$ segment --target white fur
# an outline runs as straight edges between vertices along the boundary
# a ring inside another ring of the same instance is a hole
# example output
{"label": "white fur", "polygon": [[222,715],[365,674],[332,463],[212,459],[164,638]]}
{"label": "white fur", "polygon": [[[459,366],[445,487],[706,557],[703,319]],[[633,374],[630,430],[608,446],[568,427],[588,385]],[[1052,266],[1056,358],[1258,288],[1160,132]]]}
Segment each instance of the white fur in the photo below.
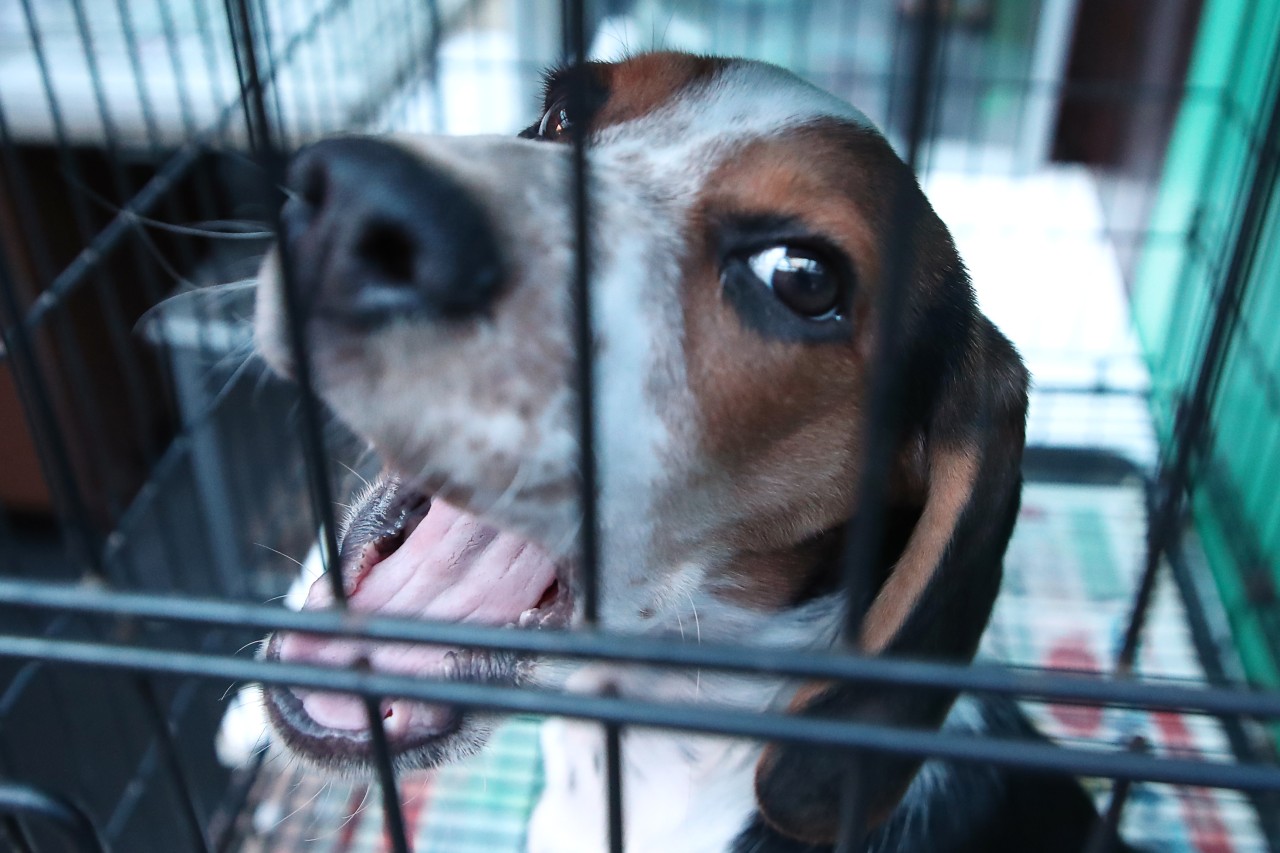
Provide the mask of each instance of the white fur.
{"label": "white fur", "polygon": [[[631,729],[623,735],[624,777],[622,786],[625,848],[636,853],[703,853],[725,849],[726,842],[741,832],[753,807],[752,770],[761,748],[750,742]],[[602,731],[598,724],[552,720],[544,725],[541,733],[546,787],[530,820],[528,853],[599,853],[608,849]]]}

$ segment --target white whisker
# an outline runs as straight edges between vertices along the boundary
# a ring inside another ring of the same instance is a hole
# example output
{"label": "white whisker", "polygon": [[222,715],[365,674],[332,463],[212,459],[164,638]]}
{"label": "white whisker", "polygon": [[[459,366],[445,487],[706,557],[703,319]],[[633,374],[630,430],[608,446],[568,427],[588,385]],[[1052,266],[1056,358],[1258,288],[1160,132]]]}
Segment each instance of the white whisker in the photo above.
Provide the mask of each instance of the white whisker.
{"label": "white whisker", "polygon": [[285,558],[295,564],[300,568],[303,568],[303,563],[297,559],[276,549],[262,543],[255,542],[253,544]]}
{"label": "white whisker", "polygon": [[523,484],[521,480],[525,478],[528,467],[522,460],[517,466],[508,486],[490,506],[490,513],[496,515],[514,502]]}
{"label": "white whisker", "polygon": [[[354,476],[367,488],[372,488],[371,483],[353,467],[340,460],[335,460],[338,464]],[[351,507],[345,507],[349,509]]]}
{"label": "white whisker", "polygon": [[[294,810],[278,820],[272,827],[272,829],[278,828],[290,819],[301,812],[330,787],[328,781],[311,796],[297,806]],[[294,786],[294,791],[301,785],[305,777],[299,777]]]}
{"label": "white whisker", "polygon": [[[695,628],[695,635],[696,643],[700,646],[702,641],[700,629],[700,621],[698,615],[695,601],[691,593],[685,590],[685,594],[689,601],[694,620]],[[695,669],[695,701],[700,700],[701,674],[701,668]]]}
{"label": "white whisker", "polygon": [[365,785],[360,803],[356,807],[353,811],[344,818],[339,824],[337,828],[339,831],[346,826],[366,809],[370,801],[371,786]]}

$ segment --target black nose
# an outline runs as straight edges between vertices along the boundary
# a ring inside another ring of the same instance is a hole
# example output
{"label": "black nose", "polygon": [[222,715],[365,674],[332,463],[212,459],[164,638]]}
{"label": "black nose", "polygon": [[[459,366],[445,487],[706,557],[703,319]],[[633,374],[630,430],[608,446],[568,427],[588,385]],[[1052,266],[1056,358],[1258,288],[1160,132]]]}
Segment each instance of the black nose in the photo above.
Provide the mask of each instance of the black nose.
{"label": "black nose", "polygon": [[483,209],[456,180],[397,145],[371,138],[343,137],[321,141],[300,151],[290,164],[287,181],[291,196],[282,210],[284,241],[300,302],[312,316],[361,325],[374,325],[408,315],[455,319],[480,314],[492,301],[502,280],[496,242]]}

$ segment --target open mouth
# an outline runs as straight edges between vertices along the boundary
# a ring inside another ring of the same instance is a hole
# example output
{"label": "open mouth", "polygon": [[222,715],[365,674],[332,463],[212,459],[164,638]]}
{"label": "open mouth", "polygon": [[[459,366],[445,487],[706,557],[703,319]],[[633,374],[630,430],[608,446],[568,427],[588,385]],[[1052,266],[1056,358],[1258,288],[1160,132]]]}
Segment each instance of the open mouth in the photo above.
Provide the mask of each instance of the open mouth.
{"label": "open mouth", "polygon": [[[397,476],[386,475],[357,502],[341,536],[339,555],[349,610],[450,623],[460,622],[527,629],[567,627],[573,615],[573,599],[567,568],[529,538],[493,527],[468,511],[405,485]],[[532,661],[510,653],[288,633],[270,636],[264,653],[268,659],[341,668],[367,666],[378,672],[513,685],[521,681]],[[266,708],[278,732],[295,751],[323,764],[368,763],[371,753],[366,706],[360,696],[273,686],[265,689]],[[399,765],[427,767],[478,748],[484,730],[468,721],[462,709],[388,697],[380,704],[384,728]],[[330,578],[322,576],[311,587],[303,609],[323,608],[334,604]]]}

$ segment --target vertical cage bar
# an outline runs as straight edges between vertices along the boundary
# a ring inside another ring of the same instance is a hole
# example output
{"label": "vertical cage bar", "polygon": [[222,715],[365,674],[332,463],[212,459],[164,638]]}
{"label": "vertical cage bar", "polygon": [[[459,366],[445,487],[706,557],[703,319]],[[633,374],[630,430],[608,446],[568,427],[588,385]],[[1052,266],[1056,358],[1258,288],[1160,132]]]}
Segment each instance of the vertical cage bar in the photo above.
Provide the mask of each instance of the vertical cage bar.
{"label": "vertical cage bar", "polygon": [[[585,620],[590,627],[598,625],[600,617],[599,561],[601,552],[597,499],[598,475],[595,456],[596,432],[594,394],[596,377],[593,357],[590,276],[590,193],[587,157],[588,130],[574,135],[572,150],[572,192],[575,257],[573,288],[573,324],[575,348],[575,383],[578,394],[578,421],[582,524],[580,536],[581,573]],[[610,853],[622,853],[624,846],[624,820],[622,794],[621,729],[614,724],[605,724],[606,793],[608,817],[608,840]],[[579,65],[587,63],[587,12],[584,0],[564,0],[564,50],[569,63]],[[586,80],[575,75],[569,94],[571,114],[583,116],[587,113]]]}
{"label": "vertical cage bar", "polygon": [[[600,553],[597,498],[597,475],[595,454],[594,363],[591,357],[592,347],[590,275],[590,206],[585,133],[574,135],[572,150],[572,194],[575,259],[573,286],[573,326],[575,349],[575,383],[578,396],[578,424],[582,524],[580,538],[580,557],[582,565],[582,587],[585,617],[588,625],[595,625],[599,618],[598,563]],[[570,64],[585,63],[586,44],[584,0],[566,0],[566,51]],[[584,114],[587,96],[580,78],[575,77],[569,93],[571,110],[578,115]]]}
{"label": "vertical cage bar", "polygon": [[[201,50],[205,72],[208,76],[209,81],[211,113],[216,115],[232,102],[227,96],[224,86],[223,68],[216,47],[216,40],[207,0],[196,0],[191,4],[194,8],[195,23],[201,45]],[[225,138],[231,122],[217,121],[218,135]],[[162,5],[167,9],[173,0],[161,0]]]}
{"label": "vertical cage bar", "polygon": [[0,344],[4,345],[45,477],[61,510],[60,515],[73,543],[73,557],[90,573],[105,579],[100,561],[102,543],[94,528],[89,510],[79,489],[63,432],[56,416],[54,405],[40,375],[33,345],[21,316],[15,285],[4,257],[0,254]]}
{"label": "vertical cage bar", "polygon": [[[143,115],[146,139],[150,155],[159,163],[163,156],[163,136],[150,95],[144,83],[145,73],[140,44],[130,4],[125,0],[115,0],[134,83],[134,92]],[[176,526],[161,522],[159,526],[160,541],[170,572],[183,565],[175,537]],[[152,240],[144,227],[138,224],[136,234],[139,243],[134,245],[134,258],[139,263],[145,263],[139,246],[149,246],[159,264],[170,271],[174,278],[180,280],[183,272],[171,268],[160,247]],[[173,66],[176,87],[179,94],[180,113],[187,134],[194,133],[182,78],[178,76],[179,67]],[[187,271],[194,266],[194,254],[187,239],[177,241],[178,263]],[[179,217],[179,209],[172,191],[164,194],[162,207],[165,217],[176,223]],[[189,789],[176,755],[166,755],[169,768],[176,773],[175,784],[181,789]],[[132,188],[126,186],[122,170],[117,167],[115,171],[122,192],[132,193]],[[156,502],[155,508],[162,521],[169,508],[165,502]],[[115,162],[118,158],[118,152],[114,145],[108,149],[108,156]],[[88,42],[87,27],[81,26],[87,49],[93,46]],[[118,522],[116,534],[121,536],[126,528]],[[147,701],[156,705],[155,711],[159,712],[159,702],[153,697]],[[200,187],[201,170],[196,170],[195,180]],[[169,45],[171,61],[176,59],[171,41]],[[176,405],[179,391],[175,388],[171,392]],[[172,376],[167,370],[160,373],[166,380]],[[106,122],[105,102],[101,107]],[[149,685],[143,684],[144,691],[151,691]],[[154,465],[150,476],[157,477]],[[166,14],[162,5],[160,11],[163,18]]]}
{"label": "vertical cage bar", "polygon": [[[235,537],[210,536],[208,531],[232,529],[232,500],[223,480],[224,466],[219,461],[222,454],[209,419],[203,413],[186,419],[182,430],[192,441],[187,454],[193,478],[203,484],[196,493],[200,516],[210,520],[204,529],[209,551],[213,555],[222,593],[243,597],[249,588],[244,572],[235,570],[244,563]],[[158,9],[177,94],[184,135],[189,140],[195,138],[199,131],[190,90],[194,88],[182,52],[170,0],[160,0]],[[217,193],[210,170],[197,164],[192,173],[199,215],[210,222],[218,217]],[[176,401],[188,412],[204,406],[203,378],[196,369],[186,368],[186,376],[178,375],[174,381]],[[209,338],[206,310],[201,306],[196,349],[202,359],[216,350]],[[220,252],[214,251],[208,257],[218,281],[228,281],[232,277]],[[186,359],[181,357],[170,361],[170,370],[181,371]],[[206,15],[202,0],[195,4],[198,22]],[[189,249],[182,261],[194,269],[196,262]],[[216,70],[211,64],[207,71],[211,89],[215,83]],[[210,51],[212,46],[207,42],[203,50]],[[130,48],[136,53],[136,43]]]}
{"label": "vertical cage bar", "polygon": [[203,853],[212,853],[212,849],[196,806],[195,791],[182,764],[180,754],[175,745],[176,727],[172,726],[151,679],[140,677],[135,680],[135,688],[149,717],[149,725],[155,733],[154,742],[158,749],[162,765],[175,786],[175,797],[180,802],[181,819],[188,832],[191,849]]}
{"label": "vertical cage bar", "polygon": [[[279,251],[277,255],[280,267],[290,351],[301,392],[299,400],[303,441],[314,514],[320,527],[322,565],[329,575],[336,603],[345,604],[347,593],[340,577],[331,488],[324,456],[325,448],[319,403],[315,396],[306,333],[288,251]],[[264,88],[257,63],[255,31],[248,0],[226,0],[251,141],[262,161],[274,193],[283,183],[284,157],[274,146],[270,131]],[[276,235],[283,235],[278,213],[274,222]]]}
{"label": "vertical cage bar", "polygon": [[445,105],[440,76],[440,48],[443,37],[443,21],[438,0],[427,0],[427,15],[430,34],[427,40],[426,59],[426,70],[431,92],[432,131],[441,134],[445,129]]}
{"label": "vertical cage bar", "polygon": [[[315,82],[303,81],[307,74],[294,74],[298,81],[293,87],[293,131],[286,126],[282,115],[280,122],[280,146],[295,146],[316,136],[321,132],[316,122],[316,111]],[[276,107],[284,99],[279,90],[283,83],[274,50],[271,46],[271,32],[268,26],[269,21],[265,8],[262,12],[262,30],[271,69],[271,78],[275,79]],[[296,16],[297,4],[289,4],[293,12],[285,13],[283,5],[276,10],[275,26],[279,28],[282,44],[286,41],[288,33],[299,27],[303,19],[300,14]]]}
{"label": "vertical cage bar", "polygon": [[[94,36],[84,5],[84,0],[70,0],[83,58],[89,74],[95,107],[103,132],[102,143],[113,185],[120,204],[124,204],[135,195],[135,189],[125,172],[119,146],[122,136],[109,102]],[[151,302],[159,301],[161,292],[152,269],[146,264],[136,244],[132,244],[131,249],[136,268],[141,272],[141,281]],[[135,68],[134,75],[135,90],[149,138],[157,131],[157,124],[141,78]],[[133,47],[132,21],[122,0],[117,0],[123,35],[128,46]],[[48,94],[51,104],[55,96],[50,88]],[[141,225],[134,224],[135,231],[141,233]],[[32,34],[33,44],[36,37],[33,30]],[[30,23],[35,26],[33,17]]]}
{"label": "vertical cage bar", "polygon": [[115,0],[116,11],[120,17],[122,34],[124,38],[133,79],[135,96],[142,114],[146,137],[154,155],[159,147],[161,135],[156,113],[146,86],[144,82],[146,75],[143,67],[135,23],[128,0]]}
{"label": "vertical cage bar", "polygon": [[[847,646],[856,645],[863,614],[870,592],[866,567],[873,566],[879,555],[884,499],[894,434],[901,414],[901,398],[897,392],[902,367],[899,328],[905,308],[905,294],[910,265],[911,225],[920,213],[919,202],[910,191],[899,191],[892,200],[883,303],[879,319],[875,365],[870,385],[866,422],[868,430],[862,454],[862,469],[856,491],[857,503],[847,532],[842,559],[842,574],[847,606],[843,637]],[[940,0],[930,0],[925,4],[914,64],[914,86],[904,160],[913,173],[917,167],[928,127],[937,53],[941,34]]]}
{"label": "vertical cage bar", "polygon": [[362,697],[368,717],[371,721],[378,720],[377,724],[370,724],[370,734],[375,754],[379,757],[376,766],[382,797],[385,833],[395,853],[409,853],[408,835],[399,799],[398,788],[394,768],[389,758],[391,751],[381,722],[382,718],[378,699],[370,696]]}
{"label": "vertical cage bar", "polygon": [[[259,85],[254,89],[255,97],[261,99],[263,112],[258,118],[264,121],[259,130],[269,149],[279,157],[279,168],[271,173],[282,185],[284,174],[284,158],[282,153],[294,145],[295,134],[290,131],[282,91],[287,83],[282,73],[282,62],[289,63],[290,57],[278,59],[274,45],[273,22],[268,13],[268,5],[265,1],[252,4],[258,13],[253,31],[257,37],[253,43],[255,68],[265,64],[265,73],[258,71],[258,80],[267,80],[267,86]],[[275,117],[274,127],[265,122],[267,113],[273,113]],[[267,109],[266,102],[269,90],[271,101],[271,109]],[[318,30],[312,38],[319,39],[322,33]],[[256,54],[260,46],[261,58]]]}
{"label": "vertical cage bar", "polygon": [[[124,319],[118,293],[103,279],[100,293],[108,330],[114,341],[131,408],[140,436],[139,446],[148,464],[153,464],[160,453],[146,426],[154,420],[154,409],[147,390],[141,360],[125,335],[128,324]],[[109,104],[97,50],[83,0],[70,0],[84,60],[89,73],[95,106],[103,131],[103,147],[118,205],[122,205],[135,195],[135,189],[125,172],[120,154],[121,133]],[[138,243],[146,237],[138,222],[130,222],[136,240],[129,242],[130,255],[149,303],[154,305],[162,295],[153,267],[148,263]],[[155,126],[148,100],[142,97],[142,81],[134,78],[149,133]],[[81,175],[75,175],[69,188],[73,197],[86,186]],[[122,22],[126,35],[129,30],[128,19]],[[51,104],[55,96],[51,88],[48,92]]]}
{"label": "vertical cage bar", "polygon": [[[1132,789],[1133,779],[1124,778],[1114,780],[1106,811],[1100,820],[1086,848],[1087,853],[1111,853],[1115,848],[1124,809]],[[1131,752],[1146,752],[1148,747],[1146,740],[1139,735],[1131,738],[1127,749]]]}
{"label": "vertical cage bar", "polygon": [[[330,583],[336,607],[345,608],[347,599],[337,547],[332,500],[319,402],[315,394],[304,320],[288,251],[277,252],[290,351],[299,387],[304,451],[315,517],[320,526],[322,563]],[[225,0],[242,92],[246,99],[245,112],[252,126],[257,151],[277,192],[283,183],[285,168],[284,154],[276,147],[271,131],[262,76],[259,69],[254,19],[248,0]],[[382,782],[385,828],[397,853],[407,853],[410,849],[395,782],[395,770],[377,699],[368,696],[365,706],[375,767]],[[273,204],[276,239],[282,239],[284,232],[279,204]],[[259,8],[264,17],[267,10]]]}
{"label": "vertical cage bar", "polygon": [[[856,505],[847,528],[840,567],[846,606],[843,641],[848,648],[857,648],[865,610],[873,593],[870,582],[871,568],[879,560],[886,494],[894,441],[902,413],[900,386],[902,353],[898,331],[906,306],[913,224],[921,213],[918,195],[906,187],[896,192],[891,204],[890,232],[885,271],[882,305],[878,324],[875,366],[870,382],[861,470],[855,494]],[[914,175],[929,126],[941,32],[942,0],[928,0],[921,9],[920,31],[915,41],[911,101],[904,160]],[[837,848],[848,853],[864,849],[867,834],[866,805],[856,769],[857,756],[850,755],[851,771],[844,777]]]}
{"label": "vertical cage bar", "polygon": [[[85,247],[95,238],[92,217],[82,192],[74,190],[88,186],[72,148],[62,104],[54,86],[50,60],[32,0],[21,0],[23,20],[39,74],[46,107],[50,116],[59,166],[64,175],[68,190],[67,197],[78,236]],[[122,333],[124,326],[116,296],[99,265],[95,264],[86,273],[92,284],[93,293],[105,316],[109,343],[122,372],[131,413],[140,425],[147,422],[138,415],[150,412],[137,371],[138,365]],[[99,450],[92,455],[102,476],[101,484],[107,504],[113,512],[119,511],[124,495],[116,467],[105,461],[111,458],[98,434],[93,439]],[[84,358],[69,357],[72,366],[68,371],[79,386],[75,392],[87,399],[101,398],[94,383],[79,379],[84,373]],[[99,420],[100,406],[96,403],[88,407],[94,420]],[[146,456],[154,453],[148,442],[140,441],[140,449]],[[104,116],[104,130],[109,126]],[[94,77],[100,91],[101,83]]]}

